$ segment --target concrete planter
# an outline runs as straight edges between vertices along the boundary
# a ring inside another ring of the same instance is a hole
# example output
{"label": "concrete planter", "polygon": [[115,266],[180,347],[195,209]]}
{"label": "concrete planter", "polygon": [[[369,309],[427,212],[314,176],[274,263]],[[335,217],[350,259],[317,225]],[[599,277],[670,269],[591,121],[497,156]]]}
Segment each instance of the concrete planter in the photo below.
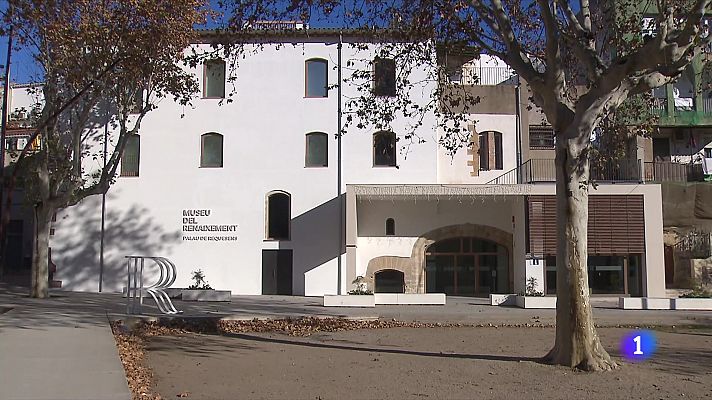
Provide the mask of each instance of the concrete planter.
{"label": "concrete planter", "polygon": [[375,307],[375,295],[324,295],[324,300],[323,305],[326,307]]}
{"label": "concrete planter", "polygon": [[411,293],[406,294],[402,293],[375,293],[375,304],[378,305],[446,305],[446,295],[443,293],[427,293],[423,294]]}
{"label": "concrete planter", "polygon": [[490,294],[489,297],[490,301],[490,305],[495,306],[513,306],[517,304],[516,301],[517,295],[513,294]]}
{"label": "concrete planter", "polygon": [[643,305],[644,309],[649,310],[671,310],[671,299],[667,298],[649,298],[645,297],[647,298],[643,298]]}
{"label": "concrete planter", "polygon": [[676,298],[672,300],[672,310],[712,310],[712,298]]}
{"label": "concrete planter", "polygon": [[635,297],[619,297],[619,308],[624,309],[629,309],[640,310],[644,309],[643,306],[643,298]]}
{"label": "concrete planter", "polygon": [[206,290],[196,289],[198,290],[183,289],[181,292],[181,297],[183,301],[196,301],[219,302],[231,302],[231,291],[227,290]]}
{"label": "concrete planter", "polygon": [[516,296],[516,305],[521,308],[530,309],[556,309],[556,297],[551,297],[543,296],[545,297],[529,296]]}
{"label": "concrete planter", "polygon": [[672,306],[672,302],[675,299],[663,298],[632,297],[619,297],[619,302],[618,307],[622,309],[639,310],[670,310]]}

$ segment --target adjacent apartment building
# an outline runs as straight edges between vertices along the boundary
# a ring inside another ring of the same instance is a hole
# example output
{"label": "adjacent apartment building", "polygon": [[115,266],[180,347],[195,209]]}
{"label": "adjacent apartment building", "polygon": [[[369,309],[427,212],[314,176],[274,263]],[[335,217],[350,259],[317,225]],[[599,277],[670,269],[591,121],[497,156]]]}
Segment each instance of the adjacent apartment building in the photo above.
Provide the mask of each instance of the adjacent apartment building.
{"label": "adjacent apartment building", "polygon": [[[347,292],[360,275],[375,292],[440,293],[464,296],[522,292],[533,277],[538,290],[554,294],[556,286],[553,132],[536,108],[530,110],[526,86],[503,65],[488,57],[462,54],[438,58],[452,72],[439,82],[431,81],[411,94],[415,103],[426,103],[439,84],[480,96],[480,103],[466,115],[463,127],[470,131],[470,144],[451,156],[437,142],[444,133],[434,112],[426,115],[416,133],[425,143],[404,147],[411,121],[396,118],[386,130],[371,131],[352,125],[339,136],[340,102],[358,95],[356,86],[346,83],[348,60],[375,59],[378,43],[358,48],[349,45],[362,39],[339,35],[338,30],[313,30],[268,38],[269,44],[240,63],[235,88],[226,83],[227,64],[218,58],[189,70],[200,79],[203,90],[190,108],[164,100],[143,121],[140,133],[129,141],[117,180],[104,199],[98,195],[56,215],[51,244],[55,279],[68,290],[97,291],[101,274],[103,291],[121,291],[126,282],[126,255],[166,256],[179,268],[176,286],[188,286],[191,272],[201,268],[211,286],[241,294],[323,295]],[[665,293],[661,186],[646,181],[640,169],[613,167],[594,171],[599,186],[591,191],[589,229],[589,277],[592,294],[664,297]],[[394,94],[398,60],[380,58],[373,63],[375,93],[386,100]],[[641,148],[632,163],[639,166],[645,155]],[[222,101],[231,89],[236,93],[233,102]],[[426,70],[414,72],[414,79],[427,77]],[[337,80],[339,65],[345,80]]]}

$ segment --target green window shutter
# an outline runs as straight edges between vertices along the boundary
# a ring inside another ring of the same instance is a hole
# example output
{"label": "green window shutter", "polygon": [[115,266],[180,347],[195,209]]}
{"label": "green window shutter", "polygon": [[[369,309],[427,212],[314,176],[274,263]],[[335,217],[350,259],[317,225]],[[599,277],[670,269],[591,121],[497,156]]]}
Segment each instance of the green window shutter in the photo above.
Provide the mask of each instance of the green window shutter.
{"label": "green window shutter", "polygon": [[140,135],[129,135],[127,139],[122,155],[121,162],[121,169],[120,176],[139,176],[140,139]]}
{"label": "green window shutter", "polygon": [[203,134],[201,138],[201,160],[200,167],[223,167],[223,136],[216,133]]}
{"label": "green window shutter", "polygon": [[328,167],[328,136],[324,133],[310,133],[306,135],[306,167]]}

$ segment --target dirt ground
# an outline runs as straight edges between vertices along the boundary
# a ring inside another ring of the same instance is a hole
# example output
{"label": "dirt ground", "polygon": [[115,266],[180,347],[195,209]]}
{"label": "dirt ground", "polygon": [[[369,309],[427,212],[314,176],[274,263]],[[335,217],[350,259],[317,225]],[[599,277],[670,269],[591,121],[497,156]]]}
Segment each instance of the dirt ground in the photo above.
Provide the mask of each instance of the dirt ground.
{"label": "dirt ground", "polygon": [[[148,361],[154,372],[158,392],[166,399],[181,395],[201,399],[513,399],[712,399],[712,331],[699,329],[675,332],[657,332],[658,350],[653,359],[640,363],[623,363],[618,371],[602,373],[584,373],[565,368],[540,364],[536,360],[553,344],[553,328],[457,328],[397,328],[314,334],[305,338],[266,333],[239,334],[228,336],[194,334],[153,338],[148,347]],[[609,328],[599,330],[605,346],[619,362],[618,341],[627,330]]]}

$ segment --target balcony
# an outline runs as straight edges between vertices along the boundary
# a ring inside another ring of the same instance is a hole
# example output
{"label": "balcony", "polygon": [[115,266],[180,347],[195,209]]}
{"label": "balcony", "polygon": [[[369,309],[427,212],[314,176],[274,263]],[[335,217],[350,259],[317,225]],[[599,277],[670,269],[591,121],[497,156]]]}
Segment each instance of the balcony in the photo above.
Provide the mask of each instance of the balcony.
{"label": "balcony", "polygon": [[665,126],[694,125],[703,125],[712,124],[712,98],[702,98],[698,101],[692,98],[680,98],[672,99],[673,108],[669,106],[668,99],[664,98],[654,98],[650,106],[651,113],[658,116],[660,119],[659,124]]}
{"label": "balcony", "polygon": [[[552,183],[556,181],[555,159],[530,159],[518,167],[488,182],[488,184],[523,184]],[[618,183],[633,182],[637,183],[642,182],[641,165],[640,160],[630,159],[625,159],[614,161],[608,161],[601,163],[592,163],[590,170],[591,180],[597,183]]]}
{"label": "balcony", "polygon": [[649,182],[699,182],[704,181],[704,174],[702,164],[686,164],[665,161],[661,162],[644,162],[643,174],[644,181]]}
{"label": "balcony", "polygon": [[516,85],[518,79],[515,72],[511,68],[502,66],[482,66],[466,63],[454,72],[449,75],[449,82],[454,84],[467,85],[492,86],[501,84],[508,85]]}

